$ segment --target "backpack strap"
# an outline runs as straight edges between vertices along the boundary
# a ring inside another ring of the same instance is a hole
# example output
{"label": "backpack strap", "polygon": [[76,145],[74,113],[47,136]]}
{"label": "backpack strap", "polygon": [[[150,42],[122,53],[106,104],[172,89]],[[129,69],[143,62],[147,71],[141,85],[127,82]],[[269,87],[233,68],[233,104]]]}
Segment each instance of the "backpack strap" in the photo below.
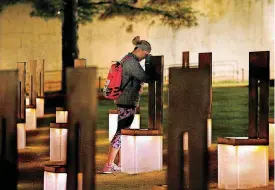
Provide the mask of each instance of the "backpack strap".
{"label": "backpack strap", "polygon": [[[119,63],[122,67],[122,65],[126,60],[130,58],[131,55],[129,55],[125,56],[120,62],[117,62],[117,65]],[[133,80],[133,77],[130,77],[124,86],[120,87],[120,90],[123,91],[125,87],[129,84],[129,82]]]}
{"label": "backpack strap", "polygon": [[121,66],[126,60],[130,58],[131,55],[129,55],[125,56],[120,62],[117,63],[120,63]]}

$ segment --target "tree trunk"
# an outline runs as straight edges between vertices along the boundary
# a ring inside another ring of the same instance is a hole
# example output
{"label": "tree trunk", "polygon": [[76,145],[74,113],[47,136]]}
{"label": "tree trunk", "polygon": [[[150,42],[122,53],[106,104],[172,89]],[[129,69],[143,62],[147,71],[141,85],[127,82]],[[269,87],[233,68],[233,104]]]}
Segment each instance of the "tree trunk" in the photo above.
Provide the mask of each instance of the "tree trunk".
{"label": "tree trunk", "polygon": [[77,8],[78,0],[63,0],[64,6],[64,16],[62,24],[62,91],[65,95],[66,91],[66,68],[73,67],[74,67],[74,59],[78,58],[79,53],[78,46],[78,31],[77,12]]}

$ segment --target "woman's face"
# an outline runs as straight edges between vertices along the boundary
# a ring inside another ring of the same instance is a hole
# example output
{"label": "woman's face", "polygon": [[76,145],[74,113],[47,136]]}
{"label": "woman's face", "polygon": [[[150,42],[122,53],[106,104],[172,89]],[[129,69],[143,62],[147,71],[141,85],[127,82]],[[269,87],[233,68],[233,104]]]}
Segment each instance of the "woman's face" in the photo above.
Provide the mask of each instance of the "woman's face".
{"label": "woman's face", "polygon": [[148,54],[149,56],[149,52],[144,50],[140,49],[140,58],[139,56],[140,60],[141,60],[145,59]]}

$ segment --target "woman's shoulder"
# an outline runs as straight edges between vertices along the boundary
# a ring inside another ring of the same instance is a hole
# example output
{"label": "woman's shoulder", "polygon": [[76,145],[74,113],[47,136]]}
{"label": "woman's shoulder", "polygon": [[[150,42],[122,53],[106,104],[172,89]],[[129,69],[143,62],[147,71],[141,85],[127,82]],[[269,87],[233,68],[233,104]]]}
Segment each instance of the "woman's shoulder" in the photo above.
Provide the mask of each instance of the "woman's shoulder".
{"label": "woman's shoulder", "polygon": [[130,65],[139,63],[137,59],[131,54],[127,54],[121,61],[122,61],[122,64],[129,65],[130,67]]}
{"label": "woman's shoulder", "polygon": [[125,60],[126,61],[130,61],[139,62],[137,57],[133,54],[131,53],[129,53],[123,57],[122,61]]}

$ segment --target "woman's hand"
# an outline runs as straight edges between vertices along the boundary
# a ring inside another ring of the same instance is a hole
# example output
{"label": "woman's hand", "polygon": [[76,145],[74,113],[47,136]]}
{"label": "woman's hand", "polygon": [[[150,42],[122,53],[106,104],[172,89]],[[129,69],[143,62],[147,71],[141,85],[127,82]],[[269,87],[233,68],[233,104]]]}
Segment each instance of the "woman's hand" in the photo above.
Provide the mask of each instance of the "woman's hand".
{"label": "woman's hand", "polygon": [[140,89],[139,92],[140,96],[143,92],[143,89],[144,83],[141,83]]}

